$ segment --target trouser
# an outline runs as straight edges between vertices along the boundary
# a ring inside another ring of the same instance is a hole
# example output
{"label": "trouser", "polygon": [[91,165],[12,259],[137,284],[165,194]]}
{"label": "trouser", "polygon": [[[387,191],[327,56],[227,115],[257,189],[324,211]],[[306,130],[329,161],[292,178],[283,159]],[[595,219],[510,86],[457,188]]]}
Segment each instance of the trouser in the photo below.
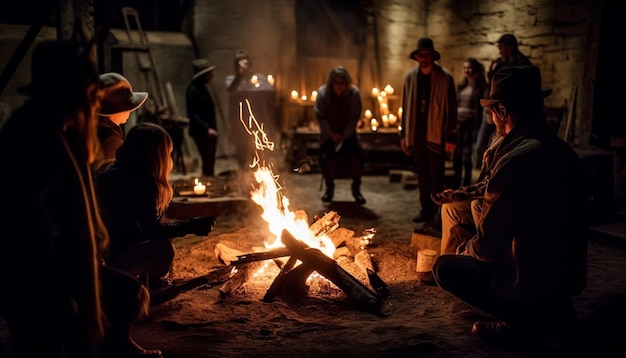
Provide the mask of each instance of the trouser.
{"label": "trouser", "polygon": [[438,208],[436,204],[431,199],[430,195],[433,193],[441,193],[444,189],[445,161],[446,157],[445,152],[437,150],[430,149],[425,145],[416,144],[413,149],[414,157],[418,180],[419,198],[421,207],[420,215],[428,221],[433,221]]}
{"label": "trouser", "polygon": [[441,253],[455,253],[449,249],[453,243],[459,244],[458,241],[453,239],[453,227],[461,226],[471,234],[475,233],[475,229],[482,212],[482,198],[470,201],[463,201],[447,203],[443,204],[441,208],[442,239],[441,242]]}
{"label": "trouser", "polygon": [[166,277],[169,273],[175,256],[175,248],[173,242],[167,238],[160,240],[156,240],[144,241],[136,244],[116,256],[110,263],[114,267],[125,272],[136,278],[139,278],[146,273],[150,278],[157,279]]}
{"label": "trouser", "polygon": [[329,139],[320,145],[320,166],[325,183],[327,188],[334,188],[334,179],[341,177],[351,177],[353,188],[361,185],[363,162],[362,150],[359,143],[355,140],[345,140],[340,149],[336,152],[333,140]]}
{"label": "trouser", "polygon": [[196,144],[202,163],[202,172],[204,176],[214,176],[215,174],[214,170],[216,159],[217,141],[217,137],[213,136],[206,135],[202,136],[194,136],[193,139]]}
{"label": "trouser", "polygon": [[470,256],[456,255],[444,255],[437,258],[433,266],[433,275],[439,287],[470,305],[499,319],[522,328],[530,329],[539,334],[545,333],[551,330],[566,327],[576,320],[576,315],[569,295],[559,295],[550,297],[546,296],[533,300],[521,300],[511,301],[498,298],[490,293],[491,280],[493,276],[494,264],[479,261]]}

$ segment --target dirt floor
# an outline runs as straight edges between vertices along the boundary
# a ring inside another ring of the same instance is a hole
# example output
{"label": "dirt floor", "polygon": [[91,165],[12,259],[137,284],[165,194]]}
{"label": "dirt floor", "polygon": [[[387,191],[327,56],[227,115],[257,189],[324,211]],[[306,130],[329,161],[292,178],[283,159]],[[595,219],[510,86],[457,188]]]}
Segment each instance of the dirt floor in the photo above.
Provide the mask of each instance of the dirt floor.
{"label": "dirt floor", "polygon": [[[513,357],[568,355],[625,356],[626,350],[624,322],[626,318],[626,250],[610,241],[594,239],[589,242],[589,280],[587,289],[574,300],[581,324],[582,339],[563,353],[550,346],[536,353],[504,352],[475,337],[470,331],[473,322],[491,318],[447,294],[416,272],[416,254],[410,244],[415,225],[411,220],[418,210],[418,191],[414,188],[408,189],[400,182],[391,182],[389,175],[369,175],[364,177],[362,191],[368,203],[360,207],[352,201],[349,180],[337,180],[334,203],[321,203],[320,175],[316,173],[300,174],[287,171],[277,178],[291,210],[307,213],[309,224],[317,216],[333,211],[340,215],[339,226],[344,232],[351,257],[366,250],[378,275],[389,288],[388,296],[380,299],[380,307],[374,311],[360,308],[350,296],[334,285],[311,284],[305,295],[287,295],[264,299],[280,270],[273,260],[262,261],[267,264],[263,271],[251,277],[235,290],[226,294],[219,292],[227,289],[220,283],[185,291],[166,301],[152,307],[150,319],[133,326],[133,337],[145,347],[162,349],[166,358],[199,357],[472,357],[498,356]],[[172,275],[176,285],[225,267],[216,256],[216,248],[228,247],[251,253],[262,247],[264,242],[273,237],[258,205],[249,200],[230,208],[223,206],[215,230],[206,237],[189,235],[175,240],[177,251]],[[365,229],[376,229],[373,242],[361,250],[359,237]],[[248,196],[253,183],[237,183],[238,189]]]}

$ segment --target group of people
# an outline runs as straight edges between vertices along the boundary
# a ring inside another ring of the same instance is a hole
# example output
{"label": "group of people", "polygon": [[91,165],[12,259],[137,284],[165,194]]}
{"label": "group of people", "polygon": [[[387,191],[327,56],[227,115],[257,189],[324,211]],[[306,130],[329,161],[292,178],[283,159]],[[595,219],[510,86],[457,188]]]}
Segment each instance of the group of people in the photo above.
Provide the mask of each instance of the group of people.
{"label": "group of people", "polygon": [[[483,156],[493,137],[495,126],[492,121],[488,108],[483,108],[479,101],[487,96],[494,76],[500,69],[513,66],[528,66],[532,64],[528,57],[520,52],[516,37],[511,34],[505,34],[496,42],[501,55],[492,62],[487,73],[483,64],[475,58],[469,57],[463,63],[463,79],[456,84],[450,72],[436,63],[441,54],[435,50],[432,39],[425,37],[418,40],[417,48],[408,56],[419,64],[404,76],[402,103],[403,112],[401,136],[401,145],[405,155],[413,156],[419,184],[420,211],[412,220],[417,223],[424,223],[424,228],[437,230],[440,224],[439,208],[430,199],[431,194],[441,192],[445,189],[471,185],[474,180],[474,169],[480,169]],[[451,182],[445,179],[445,162],[452,160],[453,175]]]}
{"label": "group of people", "polygon": [[[481,64],[471,57],[464,62],[464,79],[456,88],[450,72],[433,62],[440,58],[431,38],[421,38],[409,57],[420,64],[407,74],[404,81],[401,145],[406,155],[413,155],[418,177],[421,211],[414,220],[440,226],[441,248],[433,267],[433,277],[440,288],[494,317],[494,322],[480,321],[473,324],[471,331],[481,337],[504,348],[533,350],[543,348],[548,338],[575,341],[576,314],[571,297],[579,294],[586,286],[587,238],[585,175],[581,159],[571,147],[550,130],[545,119],[544,100],[552,91],[542,89],[540,70],[518,51],[516,38],[508,33],[497,41],[501,55],[490,67],[486,82]],[[444,162],[452,157],[455,173],[454,187],[444,186]],[[471,180],[472,150],[479,155],[480,172],[475,183]]]}
{"label": "group of people", "polygon": [[[5,286],[13,288],[0,296],[0,317],[11,331],[10,348],[14,357],[162,357],[160,350],[141,348],[130,336],[131,323],[147,316],[151,292],[169,286],[169,273],[176,252],[172,239],[186,234],[207,235],[216,223],[215,217],[198,217],[185,220],[165,220],[165,213],[174,193],[168,178],[173,168],[173,140],[164,128],[154,123],[139,123],[124,134],[120,127],[146,100],[149,93],[133,91],[129,81],[117,72],[98,75],[93,57],[93,43],[80,45],[69,41],[45,41],[36,46],[32,60],[32,82],[21,90],[30,97],[0,129],[0,165],[9,175],[0,176],[2,194],[0,224],[0,268],[12,274],[5,277]],[[543,101],[552,91],[542,89],[540,70],[518,55],[507,55],[514,37],[506,34],[499,43],[503,58],[493,62],[487,82],[481,64],[471,57],[464,62],[464,79],[457,85],[448,71],[434,62],[441,58],[431,38],[421,38],[409,57],[419,63],[404,78],[401,147],[405,154],[413,157],[418,176],[421,211],[416,221],[436,222],[438,216],[441,227],[441,253],[432,267],[435,281],[442,289],[497,318],[495,322],[475,322],[471,331],[483,338],[509,346],[531,346],[575,326],[576,316],[571,299],[586,286],[587,225],[583,166],[574,150],[546,127]],[[360,94],[345,67],[333,67],[325,84],[319,88],[314,108],[320,127],[320,161],[326,186],[322,201],[333,201],[335,179],[346,169],[352,180],[352,193],[357,204],[367,203],[360,190],[364,155],[355,129],[362,110]],[[202,59],[193,62],[195,74],[187,92],[191,134],[199,147],[214,155],[217,134],[214,113],[206,86],[215,67]],[[484,152],[477,181],[468,180],[477,133],[484,125],[484,114],[495,130]],[[453,158],[455,169],[466,172],[456,178],[454,188],[444,187],[445,160]],[[204,174],[213,174],[211,158],[203,166]],[[34,152],[29,144],[35,142],[44,150]]]}
{"label": "group of people", "polygon": [[[72,41],[43,41],[34,48],[31,66],[31,82],[19,90],[29,97],[21,108],[16,109],[0,130],[0,163],[7,174],[0,176],[2,195],[0,225],[0,267],[8,274],[5,282],[11,289],[0,295],[0,320],[10,333],[9,339],[1,341],[2,351],[16,357],[163,357],[159,349],[143,349],[131,338],[130,325],[148,315],[151,294],[169,285],[169,273],[176,253],[171,239],[189,234],[206,235],[213,230],[216,221],[214,217],[199,217],[182,220],[166,220],[165,212],[174,192],[168,179],[173,167],[173,142],[166,130],[155,123],[141,123],[124,132],[121,127],[146,100],[149,93],[133,91],[129,81],[117,72],[98,75],[95,63],[95,41],[82,44]],[[34,141],[40,150],[34,151],[31,146]]]}

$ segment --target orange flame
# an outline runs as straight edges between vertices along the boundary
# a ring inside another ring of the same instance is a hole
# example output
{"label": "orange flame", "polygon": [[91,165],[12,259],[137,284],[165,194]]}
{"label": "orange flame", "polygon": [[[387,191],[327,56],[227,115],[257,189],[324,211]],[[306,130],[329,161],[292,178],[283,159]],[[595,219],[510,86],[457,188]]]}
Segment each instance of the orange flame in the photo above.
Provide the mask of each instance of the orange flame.
{"label": "orange flame", "polygon": [[284,246],[279,238],[284,228],[295,237],[304,242],[310,247],[318,249],[328,256],[333,258],[335,247],[332,241],[327,235],[315,236],[310,230],[308,224],[302,215],[297,216],[295,212],[290,210],[288,198],[283,195],[284,188],[278,182],[279,176],[274,174],[271,169],[271,165],[267,165],[261,159],[261,153],[266,150],[274,151],[274,143],[269,140],[262,123],[257,120],[252,111],[249,101],[246,98],[245,102],[249,115],[246,122],[243,115],[243,103],[240,101],[240,121],[248,134],[253,138],[255,145],[255,154],[249,168],[256,169],[254,176],[258,185],[251,191],[251,199],[263,209],[262,218],[269,224],[269,231],[275,236],[266,240],[265,245],[269,248],[275,248]]}

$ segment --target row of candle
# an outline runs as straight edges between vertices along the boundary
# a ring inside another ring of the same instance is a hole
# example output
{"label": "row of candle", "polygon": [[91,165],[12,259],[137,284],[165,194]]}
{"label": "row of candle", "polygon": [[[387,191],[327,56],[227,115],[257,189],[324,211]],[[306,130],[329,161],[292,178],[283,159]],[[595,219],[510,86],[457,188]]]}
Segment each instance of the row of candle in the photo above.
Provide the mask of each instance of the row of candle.
{"label": "row of candle", "polygon": [[[388,107],[387,95],[391,95],[395,92],[391,85],[386,85],[383,91],[379,91],[376,87],[372,88],[372,95],[377,98],[382,107],[383,103],[385,107]],[[300,100],[305,101],[309,100],[313,102],[316,100],[317,95],[317,91],[312,91],[310,96],[305,94],[301,94],[296,90],[292,90],[290,93],[290,98],[295,101]],[[386,110],[381,110],[381,113],[386,112],[385,114],[388,114],[388,109],[384,109]],[[273,85],[273,80],[269,83]],[[269,79],[271,75],[268,76],[268,81],[270,81]]]}
{"label": "row of candle", "polygon": [[305,94],[300,95],[297,90],[292,90],[290,94],[290,98],[295,101],[300,100],[305,101],[309,100],[313,102],[315,102],[315,101],[317,97],[317,91],[312,91],[310,97]]}
{"label": "row of candle", "polygon": [[[255,87],[259,88],[261,84],[260,83],[259,78],[257,75],[253,75],[250,79],[250,83]],[[274,86],[275,82],[273,75],[269,74],[266,77],[267,81],[270,86]]]}

